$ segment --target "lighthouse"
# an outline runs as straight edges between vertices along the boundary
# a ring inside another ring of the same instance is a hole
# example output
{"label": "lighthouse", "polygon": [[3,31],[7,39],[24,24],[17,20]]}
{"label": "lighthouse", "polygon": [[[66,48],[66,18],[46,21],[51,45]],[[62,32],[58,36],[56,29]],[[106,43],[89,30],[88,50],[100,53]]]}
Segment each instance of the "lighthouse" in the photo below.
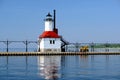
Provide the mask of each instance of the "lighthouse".
{"label": "lighthouse", "polygon": [[45,20],[45,29],[43,33],[39,36],[38,43],[39,43],[38,46],[38,51],[43,52],[61,52],[61,38],[58,34],[58,30],[55,26],[55,9],[54,12],[54,19],[50,13],[47,14]]}

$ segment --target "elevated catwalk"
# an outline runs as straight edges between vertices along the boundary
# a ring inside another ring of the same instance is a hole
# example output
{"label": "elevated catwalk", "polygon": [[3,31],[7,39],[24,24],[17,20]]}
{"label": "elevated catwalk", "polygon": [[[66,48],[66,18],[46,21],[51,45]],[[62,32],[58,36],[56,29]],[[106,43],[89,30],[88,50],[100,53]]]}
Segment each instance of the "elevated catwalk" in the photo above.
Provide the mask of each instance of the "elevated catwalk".
{"label": "elevated catwalk", "polygon": [[120,55],[120,52],[56,52],[58,53],[54,52],[45,52],[47,53],[39,52],[0,52],[0,56],[44,56],[49,55],[50,56],[59,55],[57,56],[62,55]]}

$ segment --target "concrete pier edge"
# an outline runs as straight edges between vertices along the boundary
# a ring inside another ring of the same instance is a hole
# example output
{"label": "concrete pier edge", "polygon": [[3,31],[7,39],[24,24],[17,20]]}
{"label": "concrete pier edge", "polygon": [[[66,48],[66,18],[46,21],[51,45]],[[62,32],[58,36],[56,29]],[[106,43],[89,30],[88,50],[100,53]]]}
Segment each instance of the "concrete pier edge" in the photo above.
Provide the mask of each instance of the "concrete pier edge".
{"label": "concrete pier edge", "polygon": [[49,56],[58,55],[120,55],[120,52],[0,52],[0,56],[40,56],[51,55]]}

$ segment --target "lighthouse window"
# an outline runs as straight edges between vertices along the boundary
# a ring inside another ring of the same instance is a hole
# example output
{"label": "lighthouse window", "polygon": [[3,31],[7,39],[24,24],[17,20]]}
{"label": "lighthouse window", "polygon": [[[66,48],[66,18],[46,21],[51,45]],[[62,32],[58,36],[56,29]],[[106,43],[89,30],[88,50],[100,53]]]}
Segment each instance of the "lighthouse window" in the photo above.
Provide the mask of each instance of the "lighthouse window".
{"label": "lighthouse window", "polygon": [[52,40],[50,40],[50,44],[52,44]]}
{"label": "lighthouse window", "polygon": [[53,44],[55,44],[55,40],[53,40]]}
{"label": "lighthouse window", "polygon": [[50,40],[50,44],[55,44],[55,40]]}

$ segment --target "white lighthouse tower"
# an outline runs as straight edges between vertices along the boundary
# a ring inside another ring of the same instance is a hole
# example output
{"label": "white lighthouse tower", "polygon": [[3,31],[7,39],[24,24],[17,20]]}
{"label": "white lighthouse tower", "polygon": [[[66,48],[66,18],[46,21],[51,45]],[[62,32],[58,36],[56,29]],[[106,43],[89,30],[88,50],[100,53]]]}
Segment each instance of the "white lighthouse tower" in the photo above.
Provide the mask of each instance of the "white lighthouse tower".
{"label": "white lighthouse tower", "polygon": [[[47,16],[46,14],[45,25],[45,31],[39,36],[39,40],[38,49],[40,52],[61,52],[61,38],[58,34],[57,29],[55,27],[55,18],[53,19],[51,14],[49,12]],[[54,21],[54,26],[53,24]],[[55,14],[55,11],[54,12]]]}

